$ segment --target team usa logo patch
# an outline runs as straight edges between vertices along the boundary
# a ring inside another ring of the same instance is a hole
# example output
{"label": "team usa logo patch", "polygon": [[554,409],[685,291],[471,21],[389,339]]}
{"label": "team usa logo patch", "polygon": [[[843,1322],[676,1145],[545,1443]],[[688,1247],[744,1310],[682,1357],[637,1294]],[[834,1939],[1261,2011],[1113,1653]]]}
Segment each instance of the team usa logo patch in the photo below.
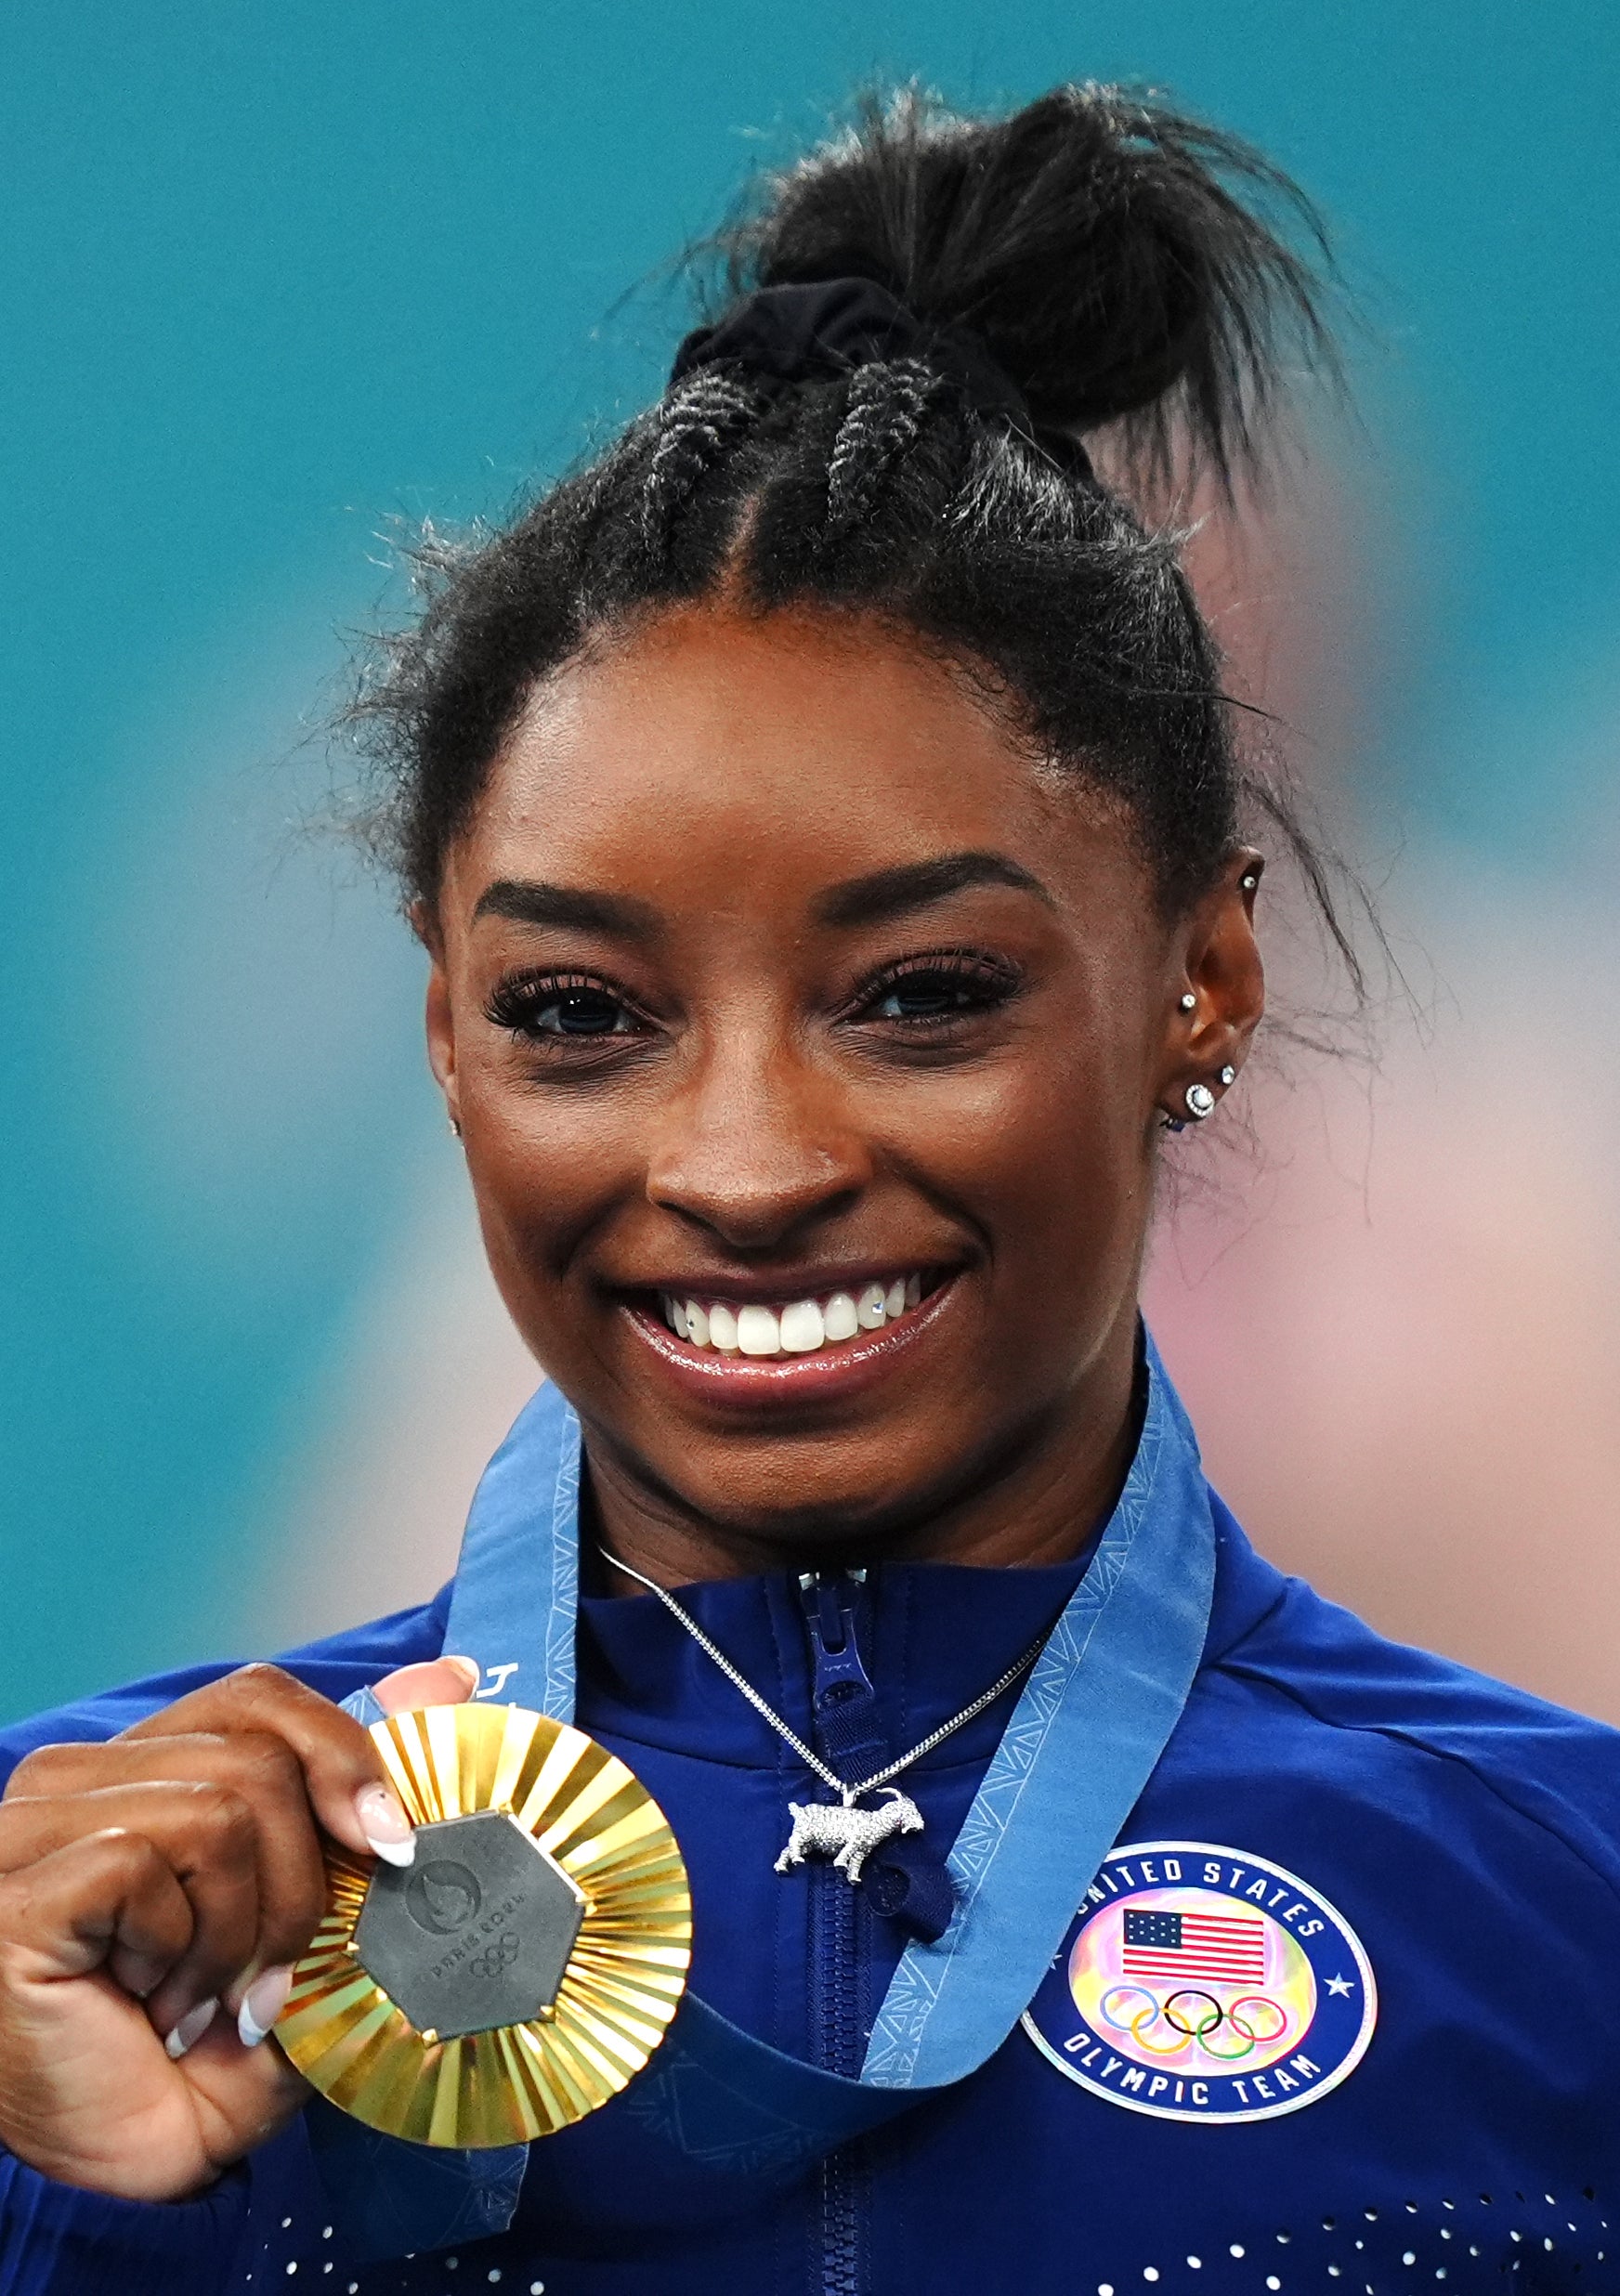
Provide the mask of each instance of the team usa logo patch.
{"label": "team usa logo patch", "polygon": [[1058,1956],[1022,2022],[1038,2047],[1068,2078],[1112,2103],[1158,2117],[1198,2122],[1250,2122],[1300,2110],[1345,2080],[1365,2054],[1377,2019],[1376,1986],[1368,1958],[1350,1925],[1318,1892],[1271,1861],[1214,1845],[1164,1841],[1117,1848],[1104,1862]]}

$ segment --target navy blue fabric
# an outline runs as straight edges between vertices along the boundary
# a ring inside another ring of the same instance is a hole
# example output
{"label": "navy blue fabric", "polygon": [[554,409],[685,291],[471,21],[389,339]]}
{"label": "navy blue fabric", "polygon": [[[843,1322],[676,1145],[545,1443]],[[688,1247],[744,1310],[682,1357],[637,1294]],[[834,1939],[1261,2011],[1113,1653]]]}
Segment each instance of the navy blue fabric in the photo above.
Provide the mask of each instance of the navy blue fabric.
{"label": "navy blue fabric", "polygon": [[[282,2287],[449,2292],[491,2284],[554,2296],[850,2296],[927,2288],[1073,2295],[1414,2288],[1620,2289],[1620,2093],[1614,1965],[1620,1932],[1620,1737],[1376,1635],[1258,1559],[1220,1504],[1215,1610],[1197,1684],[1125,1838],[1211,1842],[1277,1862],[1332,1900],[1364,1942],[1379,1982],[1380,2018],[1366,2057],[1339,2088],[1285,2118],[1219,2127],[1157,2120],[1091,2094],[1062,2076],[1019,2029],[978,2074],[842,2153],[764,2207],[744,2175],[684,2160],[650,2127],[636,2086],[581,2126],[532,2147],[518,2218],[499,2238],[388,2265],[346,2265],[299,2127],[189,2206],[142,2209],[67,2191],[14,2164],[0,2184],[0,2288],[8,2296]],[[775,2045],[827,2065],[856,2055],[904,1938],[822,1867],[778,1878],[771,1869],[804,1772],[651,1597],[581,1602],[578,1720],[634,1765],[672,1817],[694,1878],[696,1985],[722,2014]],[[887,1741],[899,1752],[970,1698],[1057,1612],[1078,1569],[1024,1572],[887,1566],[869,1574],[861,1632]],[[690,1590],[701,1623],[798,1729],[808,1729],[808,1650],[794,1583],[786,1574]],[[293,1670],[333,1698],[442,1647],[441,1602],[290,1656]],[[1007,1715],[984,1715],[907,1777],[931,1827],[947,1838],[965,1812]],[[6,1763],[37,1742],[105,1736],[202,1678],[195,1674],[139,1686],[6,1733]]]}

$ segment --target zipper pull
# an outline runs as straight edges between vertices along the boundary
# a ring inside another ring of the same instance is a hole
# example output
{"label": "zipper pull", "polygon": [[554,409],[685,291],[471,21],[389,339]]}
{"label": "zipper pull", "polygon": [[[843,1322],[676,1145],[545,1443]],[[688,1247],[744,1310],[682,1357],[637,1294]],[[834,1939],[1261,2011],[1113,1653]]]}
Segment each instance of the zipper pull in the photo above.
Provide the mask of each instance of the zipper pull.
{"label": "zipper pull", "polygon": [[855,1697],[874,1698],[875,1692],[861,1660],[851,1609],[846,1608],[843,1590],[832,1574],[818,1572],[802,1573],[799,1580],[813,1658],[812,1707],[818,1716],[830,1705],[843,1705]]}
{"label": "zipper pull", "polygon": [[880,1758],[888,1750],[876,1728],[876,1695],[859,1652],[854,1608],[854,1592],[866,1573],[802,1572],[799,1581],[813,1663],[811,1703],[819,1752],[847,1774],[851,1765],[858,1775],[868,1754]]}

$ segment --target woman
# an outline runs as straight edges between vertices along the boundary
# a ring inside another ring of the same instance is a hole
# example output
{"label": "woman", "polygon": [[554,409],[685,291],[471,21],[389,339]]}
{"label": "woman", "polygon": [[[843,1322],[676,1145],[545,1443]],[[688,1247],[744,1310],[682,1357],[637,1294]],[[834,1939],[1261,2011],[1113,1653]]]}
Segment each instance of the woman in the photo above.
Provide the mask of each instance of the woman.
{"label": "woman", "polygon": [[[1610,2052],[1620,1798],[1610,1733],[1376,1637],[1258,1559],[1213,1494],[1135,1303],[1162,1140],[1218,1115],[1261,1021],[1259,877],[1213,646],[1173,554],[1094,474],[1081,438],[1112,424],[1139,476],[1183,445],[1222,476],[1251,451],[1282,334],[1319,343],[1308,272],[1235,192],[1287,189],[1241,147],[1117,91],[1064,89],[1004,121],[965,122],[907,101],[805,162],[734,237],[730,299],[683,347],[659,406],[503,535],[457,561],[362,709],[395,772],[391,824],[411,916],[431,959],[428,1043],[504,1300],[549,1379],[479,1489],[456,1583],[436,1602],[265,1665],[147,1683],[14,1731],[0,1829],[0,2250],[7,2289],[451,2289],[499,2281],[535,2291],[1240,2289],[1619,2285],[1620,2132]],[[318,2107],[269,2034],[323,1903],[321,1839],[406,1867],[413,1835],[358,1716],[474,1695],[573,1716],[634,1768],[669,1816],[692,1875],[695,1939],[688,2002],[647,2070],[608,2107],[516,2156],[402,2149]]]}

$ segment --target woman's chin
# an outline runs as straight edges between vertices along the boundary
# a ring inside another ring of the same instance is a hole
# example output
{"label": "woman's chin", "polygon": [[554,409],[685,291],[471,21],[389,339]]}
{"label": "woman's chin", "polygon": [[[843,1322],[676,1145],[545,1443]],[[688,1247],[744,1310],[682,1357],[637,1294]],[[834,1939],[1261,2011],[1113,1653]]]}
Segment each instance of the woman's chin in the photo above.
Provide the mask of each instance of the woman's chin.
{"label": "woman's chin", "polygon": [[732,1429],[721,1436],[661,1423],[633,1449],[632,1472],[721,1542],[750,1552],[756,1569],[809,1556],[902,1554],[935,1545],[955,1502],[977,1485],[983,1468],[983,1404],[940,1397],[925,1411],[896,1415],[878,1428]]}

